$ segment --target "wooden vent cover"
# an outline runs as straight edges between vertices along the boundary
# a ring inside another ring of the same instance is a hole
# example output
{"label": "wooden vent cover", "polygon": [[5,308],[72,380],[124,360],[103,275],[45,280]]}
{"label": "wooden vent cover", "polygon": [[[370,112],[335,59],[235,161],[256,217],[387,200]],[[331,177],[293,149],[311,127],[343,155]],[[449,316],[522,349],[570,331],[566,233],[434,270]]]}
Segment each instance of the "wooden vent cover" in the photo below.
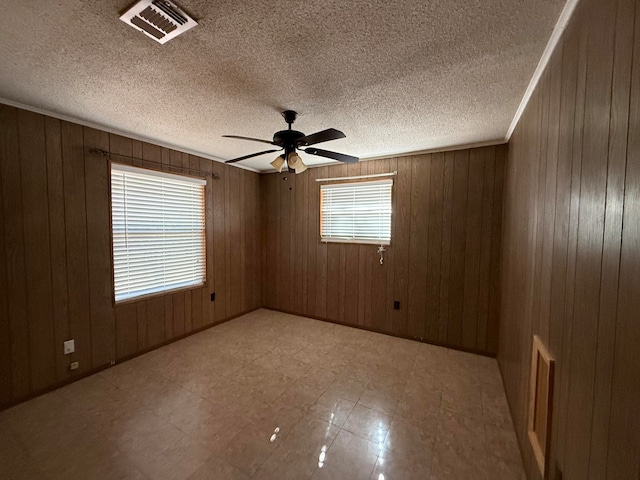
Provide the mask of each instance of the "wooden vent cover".
{"label": "wooden vent cover", "polygon": [[550,441],[554,377],[554,361],[538,336],[536,334],[533,339],[530,384],[530,393],[528,435],[541,475],[544,479],[548,470],[548,453]]}

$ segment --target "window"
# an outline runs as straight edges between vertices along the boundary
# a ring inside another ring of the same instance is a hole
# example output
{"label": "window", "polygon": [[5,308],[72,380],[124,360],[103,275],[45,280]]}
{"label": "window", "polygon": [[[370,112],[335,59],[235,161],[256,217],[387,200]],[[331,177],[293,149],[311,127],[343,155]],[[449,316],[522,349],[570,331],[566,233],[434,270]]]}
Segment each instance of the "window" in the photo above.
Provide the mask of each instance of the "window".
{"label": "window", "polygon": [[204,284],[206,273],[204,199],[205,180],[111,163],[112,224],[115,302],[156,293]]}
{"label": "window", "polygon": [[392,179],[385,180],[353,183],[331,184],[321,185],[321,241],[360,243],[390,244],[391,234],[392,195]]}

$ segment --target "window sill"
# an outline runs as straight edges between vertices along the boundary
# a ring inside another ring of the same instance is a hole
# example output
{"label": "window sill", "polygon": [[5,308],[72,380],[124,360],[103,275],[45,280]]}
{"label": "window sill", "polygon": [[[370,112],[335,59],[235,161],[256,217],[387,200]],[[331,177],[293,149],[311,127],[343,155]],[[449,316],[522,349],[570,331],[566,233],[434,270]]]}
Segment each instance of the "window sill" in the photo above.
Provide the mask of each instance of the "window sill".
{"label": "window sill", "polygon": [[166,290],[161,291],[148,294],[125,299],[112,302],[114,307],[144,301],[155,298],[162,297],[170,295],[177,293],[200,289],[207,286],[207,282],[203,282],[205,283],[195,285],[191,285],[174,289]]}

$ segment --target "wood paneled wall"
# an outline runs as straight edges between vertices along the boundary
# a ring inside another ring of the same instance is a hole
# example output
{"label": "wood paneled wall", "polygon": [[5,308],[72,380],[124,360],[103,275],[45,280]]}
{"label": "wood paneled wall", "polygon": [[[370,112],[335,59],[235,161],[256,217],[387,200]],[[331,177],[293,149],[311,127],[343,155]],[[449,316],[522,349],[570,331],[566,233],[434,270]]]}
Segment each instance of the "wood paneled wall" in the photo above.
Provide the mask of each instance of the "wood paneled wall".
{"label": "wood paneled wall", "polygon": [[635,0],[585,1],[580,2],[510,142],[505,191],[500,338],[498,359],[530,480],[540,478],[526,434],[529,367],[533,334],[539,335],[557,361],[556,368],[549,478],[568,480],[640,478],[640,219],[640,7]]}
{"label": "wood paneled wall", "polygon": [[[0,104],[0,406],[71,378],[68,366],[71,361],[81,362],[76,375],[135,354],[190,332],[261,306],[259,175],[219,163]],[[210,178],[206,188],[207,286],[113,307],[109,186],[109,164],[105,158],[88,152],[92,147],[111,152],[113,160],[180,173],[218,173],[219,180]],[[76,354],[63,356],[63,340],[75,338]],[[215,302],[210,301],[211,292],[216,292]],[[141,161],[128,161],[126,157],[135,157]]]}
{"label": "wood paneled wall", "polygon": [[[299,175],[291,173],[261,175],[261,189],[264,227],[263,234],[263,291],[263,306],[460,348],[493,354],[497,351],[499,300],[499,262],[504,166],[506,159],[506,146],[499,146],[407,157],[393,158],[311,169]],[[319,239],[319,178],[385,173],[398,171],[394,178],[392,244],[386,248],[384,265],[380,265],[375,245],[322,243]],[[393,301],[400,301],[400,310],[393,310]]]}

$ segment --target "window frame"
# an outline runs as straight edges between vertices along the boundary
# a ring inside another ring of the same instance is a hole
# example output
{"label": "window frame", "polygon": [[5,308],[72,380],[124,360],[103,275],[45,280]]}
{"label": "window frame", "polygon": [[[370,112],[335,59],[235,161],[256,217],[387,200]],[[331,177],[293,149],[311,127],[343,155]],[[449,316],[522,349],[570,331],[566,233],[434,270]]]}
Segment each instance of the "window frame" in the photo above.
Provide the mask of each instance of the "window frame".
{"label": "window frame", "polygon": [[[328,244],[330,243],[348,245],[383,245],[386,247],[392,247],[394,242],[394,218],[396,210],[396,185],[393,178],[386,179],[376,178],[363,178],[361,179],[345,179],[343,180],[335,179],[328,183],[323,183],[318,185],[318,191],[317,195],[318,201],[318,232],[320,244]],[[391,205],[390,228],[390,236],[389,241],[383,242],[377,240],[347,239],[333,238],[323,239],[322,234],[322,186],[340,185],[370,183],[382,183],[388,181],[391,185]]]}
{"label": "window frame", "polygon": [[[176,293],[194,290],[207,287],[210,266],[208,260],[208,240],[207,196],[207,192],[210,187],[210,183],[205,176],[187,174],[180,172],[167,171],[163,169],[147,166],[140,166],[124,161],[118,161],[108,160],[109,222],[109,228],[111,280],[111,293],[112,303],[113,307],[143,301],[153,298],[158,298]],[[124,166],[127,169],[147,170],[151,175],[162,176],[175,176],[196,179],[204,182],[203,189],[203,200],[202,205],[204,222],[203,223],[204,247],[202,256],[204,263],[204,274],[202,283],[177,287],[118,300],[116,298],[114,244],[113,217],[112,165]]]}

